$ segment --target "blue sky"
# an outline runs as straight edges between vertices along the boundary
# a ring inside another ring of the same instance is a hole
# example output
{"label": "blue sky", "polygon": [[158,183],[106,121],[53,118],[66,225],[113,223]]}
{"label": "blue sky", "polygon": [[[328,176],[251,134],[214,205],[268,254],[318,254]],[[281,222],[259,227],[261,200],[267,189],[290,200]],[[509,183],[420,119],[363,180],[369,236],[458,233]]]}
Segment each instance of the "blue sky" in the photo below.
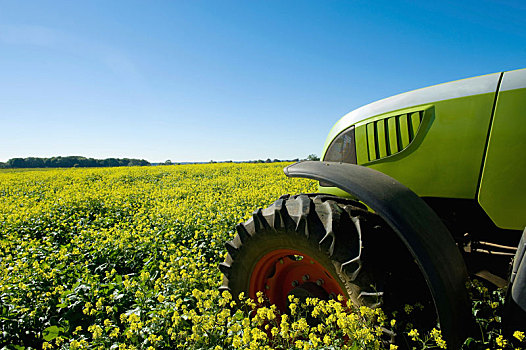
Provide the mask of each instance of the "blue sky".
{"label": "blue sky", "polygon": [[522,1],[278,1],[34,1],[0,1],[0,162],[15,157],[80,155],[97,158],[118,157],[143,158],[152,161],[193,161],[303,158],[312,153],[320,154],[328,131],[340,117],[361,105],[405,91],[461,78],[526,67],[526,4]]}

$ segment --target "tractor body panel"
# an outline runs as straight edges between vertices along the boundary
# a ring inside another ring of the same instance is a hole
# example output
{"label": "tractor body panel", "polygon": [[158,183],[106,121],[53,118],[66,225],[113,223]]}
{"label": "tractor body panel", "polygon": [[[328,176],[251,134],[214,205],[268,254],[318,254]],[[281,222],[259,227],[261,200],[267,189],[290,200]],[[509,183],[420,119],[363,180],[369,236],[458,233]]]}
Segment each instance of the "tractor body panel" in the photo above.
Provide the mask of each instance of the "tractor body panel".
{"label": "tractor body panel", "polygon": [[[402,110],[372,118],[356,124],[356,142],[358,163],[390,175],[406,185],[422,197],[471,198],[475,197],[482,159],[495,96],[494,92],[484,94],[437,102],[431,105]],[[388,141],[382,142],[387,146],[398,136],[402,136],[401,128],[396,126],[398,118],[398,124],[417,125],[413,141],[400,151],[387,147],[387,151],[381,152],[382,148],[386,148],[381,141],[387,137]],[[376,158],[371,146],[377,142],[368,135],[375,133],[378,141]],[[394,118],[395,122],[393,128],[389,124]],[[378,158],[378,153],[382,153],[387,155]],[[418,118],[423,118],[419,124]],[[371,126],[377,130],[371,130]]]}
{"label": "tractor body panel", "polygon": [[504,73],[496,104],[482,175],[478,200],[481,206],[492,220],[499,227],[509,229],[523,229],[526,225],[526,202],[524,198],[526,190],[526,69]]}
{"label": "tractor body panel", "polygon": [[[526,189],[526,157],[521,155],[526,148],[526,83],[526,69],[509,72],[492,74],[429,87],[394,96],[365,106],[351,112],[339,120],[331,130],[325,144],[322,159],[333,161],[327,157],[331,144],[352,128],[356,163],[382,172],[398,180],[421,197],[464,199],[478,200],[485,212],[498,227],[516,230],[526,227],[526,204],[523,200]],[[319,191],[340,196],[350,196],[340,189],[322,184]]]}

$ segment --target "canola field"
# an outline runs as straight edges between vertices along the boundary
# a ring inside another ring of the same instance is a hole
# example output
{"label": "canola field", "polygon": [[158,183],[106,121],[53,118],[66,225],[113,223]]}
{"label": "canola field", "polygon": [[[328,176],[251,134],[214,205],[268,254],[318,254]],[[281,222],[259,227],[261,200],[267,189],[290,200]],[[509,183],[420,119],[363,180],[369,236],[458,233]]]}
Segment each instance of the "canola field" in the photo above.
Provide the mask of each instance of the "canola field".
{"label": "canola field", "polygon": [[[0,349],[279,349],[397,349],[383,340],[386,330],[395,327],[395,319],[388,320],[381,310],[357,309],[344,301],[327,301],[307,300],[307,305],[300,305],[299,299],[291,299],[289,314],[281,315],[261,298],[253,300],[218,292],[222,277],[217,267],[225,258],[224,242],[235,237],[235,224],[247,220],[256,208],[268,206],[281,195],[316,192],[316,182],[303,179],[287,179],[281,169],[287,164],[223,164],[145,167],[36,170],[9,170],[0,172]],[[416,348],[446,347],[438,329],[421,336],[416,329],[407,329],[408,338]],[[317,321],[308,323],[314,317]]]}
{"label": "canola field", "polygon": [[[218,295],[222,277],[217,267],[225,256],[224,241],[233,238],[235,225],[249,218],[254,209],[267,206],[281,195],[317,191],[314,181],[287,178],[282,174],[283,163],[273,164],[218,164],[148,167],[3,171],[0,177],[0,348],[15,349],[136,349],[281,348],[313,348],[338,344],[338,339],[332,339],[322,325],[312,330],[301,315],[278,317],[274,307],[262,307],[252,312],[256,301],[246,300],[235,302],[229,294]],[[343,313],[340,302],[318,304],[318,311],[328,317],[335,312]],[[366,327],[360,336],[372,345],[377,337]],[[355,317],[374,319],[378,316],[371,310],[363,310],[363,314]],[[331,322],[338,328],[334,314]]]}

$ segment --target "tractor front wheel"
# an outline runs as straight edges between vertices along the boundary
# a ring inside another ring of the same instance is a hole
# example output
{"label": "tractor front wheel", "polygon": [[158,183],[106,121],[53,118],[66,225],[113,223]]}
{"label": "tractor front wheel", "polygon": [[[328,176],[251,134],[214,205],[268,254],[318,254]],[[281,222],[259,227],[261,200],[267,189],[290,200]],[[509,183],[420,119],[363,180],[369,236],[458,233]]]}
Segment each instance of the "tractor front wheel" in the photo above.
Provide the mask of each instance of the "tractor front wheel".
{"label": "tractor front wheel", "polygon": [[365,251],[366,241],[376,240],[375,246],[383,246],[388,235],[384,234],[386,229],[382,227],[383,221],[358,202],[328,195],[304,195],[284,196],[267,208],[257,210],[248,221],[236,227],[238,234],[233,240],[226,243],[228,255],[224,263],[219,266],[224,275],[221,290],[228,290],[235,296],[242,292],[254,300],[258,291],[263,292],[267,300],[283,312],[287,311],[288,296],[292,294],[299,298],[314,297],[327,300],[340,294],[358,306],[378,307],[383,299],[383,287],[378,281],[387,281],[386,269],[379,266],[380,260],[375,258],[379,250],[369,252]]}

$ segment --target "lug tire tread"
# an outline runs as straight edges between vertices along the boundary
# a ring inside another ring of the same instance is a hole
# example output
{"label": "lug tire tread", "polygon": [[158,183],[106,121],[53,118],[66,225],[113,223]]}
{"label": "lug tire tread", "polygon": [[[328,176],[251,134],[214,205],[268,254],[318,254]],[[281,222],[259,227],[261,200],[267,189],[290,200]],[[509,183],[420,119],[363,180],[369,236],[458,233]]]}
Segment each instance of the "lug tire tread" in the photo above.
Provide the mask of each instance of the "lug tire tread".
{"label": "lug tire tread", "polygon": [[[247,294],[248,290],[240,290],[239,283],[235,283],[237,271],[246,262],[238,261],[240,254],[247,246],[258,243],[265,239],[264,235],[277,234],[302,236],[327,257],[332,263],[339,276],[333,276],[338,279],[351,300],[356,304],[377,307],[382,303],[376,298],[362,297],[381,294],[373,285],[373,278],[367,270],[361,268],[361,262],[365,257],[362,248],[362,234],[380,236],[386,229],[382,219],[370,211],[362,204],[356,201],[330,195],[318,194],[300,194],[295,196],[284,195],[267,208],[256,210],[249,220],[236,226],[237,234],[234,239],[225,244],[228,253],[226,259],[219,267],[223,275],[223,283],[219,290],[226,290],[237,296],[242,291]],[[359,264],[345,264],[361,255]]]}

